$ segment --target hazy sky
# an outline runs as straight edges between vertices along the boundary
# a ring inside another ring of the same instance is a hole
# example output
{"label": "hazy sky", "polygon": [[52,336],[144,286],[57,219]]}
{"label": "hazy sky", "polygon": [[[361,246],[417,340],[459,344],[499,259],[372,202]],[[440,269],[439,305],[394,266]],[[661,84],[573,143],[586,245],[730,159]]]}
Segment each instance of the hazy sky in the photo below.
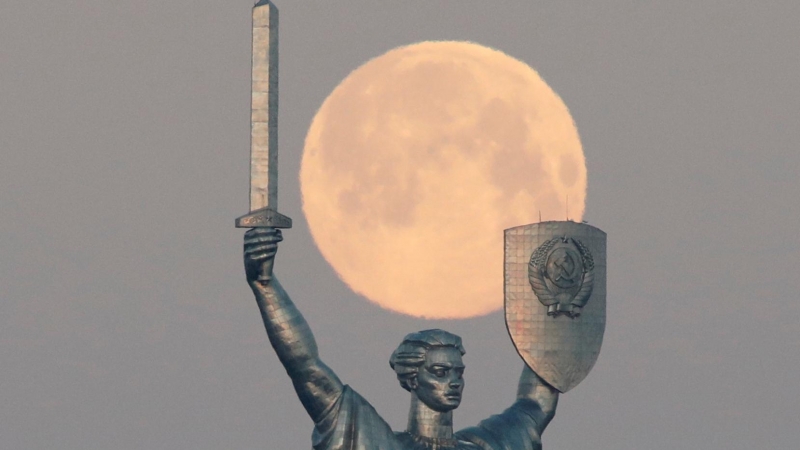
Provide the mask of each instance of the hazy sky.
{"label": "hazy sky", "polygon": [[[439,1],[282,1],[281,9],[281,210],[296,221],[281,248],[276,271],[313,328],[323,357],[344,381],[362,393],[396,429],[404,429],[409,399],[389,369],[388,356],[406,332],[441,326],[464,337],[467,387],[455,426],[468,426],[512,403],[521,364],[506,333],[501,313],[465,321],[425,321],[385,312],[349,291],[315,249],[302,214],[297,177],[303,140],[315,111],[338,82],[363,62],[397,46],[430,39],[470,40],[499,49],[533,66],[571,108],[585,148],[589,180],[586,219],[608,233],[608,322],[602,354],[588,379],[561,399],[556,417],[544,435],[545,450],[796,449],[799,440],[800,368],[800,205],[800,77],[800,2],[742,1]],[[0,2],[0,399],[0,447],[6,449],[309,449],[312,426],[269,344],[241,268],[241,230],[233,229],[233,219],[248,209],[250,1],[133,1],[64,0]]]}

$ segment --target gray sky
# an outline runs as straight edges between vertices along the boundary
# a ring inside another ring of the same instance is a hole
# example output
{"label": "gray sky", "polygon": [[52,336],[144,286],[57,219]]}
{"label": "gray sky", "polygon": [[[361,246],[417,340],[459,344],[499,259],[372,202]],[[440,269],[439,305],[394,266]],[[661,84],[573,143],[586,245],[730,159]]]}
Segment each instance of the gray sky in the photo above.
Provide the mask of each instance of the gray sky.
{"label": "gray sky", "polygon": [[[313,327],[324,358],[341,377],[368,398],[395,429],[404,429],[408,400],[388,366],[388,356],[406,332],[441,326],[464,337],[468,370],[465,400],[456,415],[456,427],[468,426],[512,403],[521,363],[508,338],[501,313],[465,321],[425,321],[384,312],[346,289],[314,247],[301,211],[297,174],[304,135],[317,108],[336,84],[361,63],[396,46],[431,39],[470,40],[499,49],[534,66],[570,107],[584,143],[589,177],[586,219],[608,233],[608,322],[603,351],[589,378],[561,399],[557,416],[544,435],[545,449],[795,449],[800,438],[800,383],[799,224],[800,118],[800,1],[506,1],[278,2],[281,13],[281,209],[296,221],[281,249],[276,271]],[[0,413],[0,447],[11,449],[310,449],[311,425],[269,345],[241,267],[241,232],[232,222],[248,208],[250,1],[68,1],[0,3]]]}

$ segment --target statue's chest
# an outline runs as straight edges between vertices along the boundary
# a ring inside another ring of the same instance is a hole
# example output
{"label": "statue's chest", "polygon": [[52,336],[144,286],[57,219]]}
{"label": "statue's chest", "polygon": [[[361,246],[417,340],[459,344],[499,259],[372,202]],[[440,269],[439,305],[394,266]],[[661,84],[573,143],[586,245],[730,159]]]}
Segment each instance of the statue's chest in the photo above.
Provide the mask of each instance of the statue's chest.
{"label": "statue's chest", "polygon": [[401,441],[403,450],[481,450],[481,448],[475,444],[469,442],[453,440],[436,440],[414,436],[405,432],[396,433],[396,437]]}

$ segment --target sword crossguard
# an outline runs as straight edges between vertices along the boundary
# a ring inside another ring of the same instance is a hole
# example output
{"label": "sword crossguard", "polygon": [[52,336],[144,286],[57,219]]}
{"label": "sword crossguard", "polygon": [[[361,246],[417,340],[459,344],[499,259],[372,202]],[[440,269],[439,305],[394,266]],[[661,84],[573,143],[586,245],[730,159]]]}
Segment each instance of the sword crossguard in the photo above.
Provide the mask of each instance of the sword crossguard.
{"label": "sword crossguard", "polygon": [[258,228],[262,227],[283,228],[292,228],[292,219],[268,207],[266,207],[251,212],[248,214],[237,218],[235,223],[237,228]]}

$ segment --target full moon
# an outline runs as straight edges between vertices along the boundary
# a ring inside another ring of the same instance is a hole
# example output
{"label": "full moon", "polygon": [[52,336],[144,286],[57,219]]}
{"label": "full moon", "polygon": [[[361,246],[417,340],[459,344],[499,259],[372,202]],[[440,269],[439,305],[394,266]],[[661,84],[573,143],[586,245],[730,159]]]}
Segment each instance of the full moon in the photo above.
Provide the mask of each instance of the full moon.
{"label": "full moon", "polygon": [[530,66],[501,52],[474,43],[447,41],[419,43],[394,49],[357,68],[338,85],[320,107],[307,133],[300,173],[303,206],[314,240],[325,258],[348,286],[374,303],[395,312],[426,318],[465,318],[487,314],[503,306],[503,229],[545,220],[581,220],[583,214],[587,180],[584,156],[577,129],[565,104]]}

